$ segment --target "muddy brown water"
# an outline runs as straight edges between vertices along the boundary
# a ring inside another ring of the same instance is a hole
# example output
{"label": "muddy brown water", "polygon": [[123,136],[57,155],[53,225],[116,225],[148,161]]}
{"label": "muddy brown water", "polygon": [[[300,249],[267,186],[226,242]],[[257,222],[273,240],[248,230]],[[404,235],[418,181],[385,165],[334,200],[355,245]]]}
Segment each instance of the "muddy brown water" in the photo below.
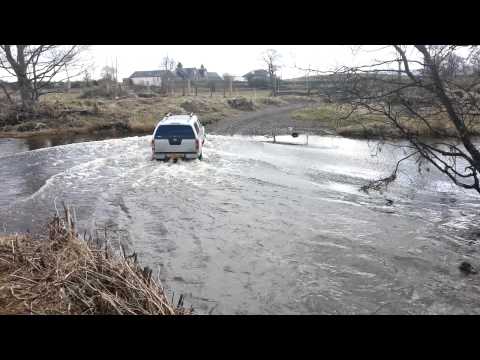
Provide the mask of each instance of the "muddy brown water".
{"label": "muddy brown water", "polygon": [[480,198],[473,193],[456,188],[434,170],[419,174],[413,161],[404,164],[397,182],[384,193],[364,194],[357,189],[368,180],[389,174],[394,160],[404,156],[398,147],[385,147],[373,157],[375,143],[336,137],[310,137],[308,146],[302,145],[302,137],[283,139],[286,143],[298,142],[294,146],[270,143],[259,137],[209,135],[205,144],[203,161],[168,163],[150,161],[149,136],[105,139],[93,138],[28,140],[20,139],[0,139],[0,225],[8,232],[42,229],[46,220],[63,200],[74,206],[80,229],[92,232],[106,225],[115,231],[113,239],[138,252],[141,262],[151,267],[170,292],[186,294],[185,303],[192,304],[199,313],[230,314],[433,314],[480,313],[480,276],[463,276],[457,268],[462,260],[480,266],[480,236],[475,226],[479,219]]}

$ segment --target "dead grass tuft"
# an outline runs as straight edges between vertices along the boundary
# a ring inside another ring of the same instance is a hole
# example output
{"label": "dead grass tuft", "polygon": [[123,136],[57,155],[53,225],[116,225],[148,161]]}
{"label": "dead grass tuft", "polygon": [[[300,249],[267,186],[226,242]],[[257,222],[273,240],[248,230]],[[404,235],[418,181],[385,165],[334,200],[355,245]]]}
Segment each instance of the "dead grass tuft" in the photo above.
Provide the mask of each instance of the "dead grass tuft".
{"label": "dead grass tuft", "polygon": [[57,214],[48,225],[48,238],[42,240],[29,235],[0,237],[0,314],[150,314],[169,315],[190,314],[194,310],[183,308],[183,295],[175,306],[167,299],[163,287],[152,276],[152,271],[147,267],[143,268],[137,263],[136,254],[131,255],[115,256],[108,247],[95,246],[92,242],[81,240],[75,230],[69,211],[65,208],[65,216],[61,219]]}

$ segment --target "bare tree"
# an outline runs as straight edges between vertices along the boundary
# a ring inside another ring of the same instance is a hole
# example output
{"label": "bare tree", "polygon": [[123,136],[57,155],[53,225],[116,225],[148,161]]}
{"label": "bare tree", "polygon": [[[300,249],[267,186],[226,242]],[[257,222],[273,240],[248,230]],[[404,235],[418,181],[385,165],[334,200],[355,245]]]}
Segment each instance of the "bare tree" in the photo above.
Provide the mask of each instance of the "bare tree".
{"label": "bare tree", "polygon": [[[116,69],[113,65],[111,66],[106,65],[102,68],[101,73],[101,77],[105,86],[106,94],[113,97],[116,96],[116,87],[115,85],[117,84],[116,79]],[[113,90],[115,91],[112,91],[112,85],[113,86]]]}
{"label": "bare tree", "polygon": [[[330,94],[338,102],[347,103],[351,108],[350,114],[360,110],[369,114],[381,115],[385,122],[396,134],[408,141],[406,156],[397,163],[391,176],[368,183],[363,189],[378,189],[395,180],[400,163],[407,158],[414,157],[422,164],[430,164],[447,176],[455,185],[480,192],[479,174],[480,170],[480,154],[478,143],[474,143],[474,136],[480,133],[480,74],[478,63],[479,48],[475,46],[431,46],[421,45],[411,46],[393,45],[390,58],[363,66],[353,67],[343,67],[330,74],[336,85]],[[424,137],[427,131],[429,138]]]}
{"label": "bare tree", "polygon": [[74,77],[81,74],[83,71],[75,72],[81,65],[78,60],[80,54],[86,47],[75,45],[71,46],[49,45],[0,45],[0,68],[17,80],[17,84],[20,94],[23,110],[31,110],[41,95],[47,93],[52,81],[57,80],[61,81],[65,80],[64,76],[67,66],[74,73],[70,73],[70,77]]}
{"label": "bare tree", "polygon": [[83,75],[83,80],[85,84],[86,87],[89,87],[94,79],[93,80],[93,75],[95,72],[95,66],[92,62],[91,64],[85,66],[83,70],[84,70]]}
{"label": "bare tree", "polygon": [[178,62],[176,66],[175,72],[177,76],[183,79],[182,96],[185,96],[186,94],[186,88],[189,81],[188,76],[184,70],[183,68],[183,64],[180,62]]}
{"label": "bare tree", "polygon": [[273,96],[276,96],[278,92],[277,81],[277,72],[280,67],[278,63],[281,57],[281,56],[276,50],[272,49],[268,49],[262,54],[262,58],[265,63],[266,64]]}
{"label": "bare tree", "polygon": [[85,83],[86,87],[88,87],[90,83],[91,79],[92,80],[90,72],[87,69],[84,74],[84,76],[83,80]]}
{"label": "bare tree", "polygon": [[101,71],[101,78],[106,81],[112,82],[115,81],[115,68],[112,66],[104,66]]}
{"label": "bare tree", "polygon": [[161,69],[165,71],[163,75],[161,77],[161,84],[162,90],[168,93],[171,91],[173,78],[174,78],[174,74],[173,71],[175,70],[176,66],[176,61],[172,58],[171,58],[167,55],[162,59],[161,64]]}
{"label": "bare tree", "polygon": [[164,70],[168,71],[172,71],[175,69],[176,65],[176,61],[172,58],[171,59],[168,55],[164,57],[161,62],[161,68]]}

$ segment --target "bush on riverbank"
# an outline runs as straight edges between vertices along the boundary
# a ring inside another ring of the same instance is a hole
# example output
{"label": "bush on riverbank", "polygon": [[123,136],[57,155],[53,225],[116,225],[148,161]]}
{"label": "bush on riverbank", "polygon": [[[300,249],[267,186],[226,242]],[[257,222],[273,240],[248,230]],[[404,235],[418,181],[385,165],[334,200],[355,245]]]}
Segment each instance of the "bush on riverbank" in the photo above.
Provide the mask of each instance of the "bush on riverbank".
{"label": "bush on riverbank", "polygon": [[212,109],[212,104],[207,101],[209,100],[203,99],[197,99],[193,98],[195,99],[187,99],[180,104],[180,107],[186,111],[188,113],[203,113],[210,112],[215,109]]}
{"label": "bush on riverbank", "polygon": [[142,268],[137,262],[136,256],[115,256],[109,248],[103,248],[80,239],[76,233],[70,215],[67,210],[64,219],[55,216],[48,225],[48,239],[42,239],[29,235],[0,237],[0,314],[140,314],[175,315],[192,313],[192,309],[183,308],[183,297],[181,296],[176,306],[168,300],[162,287],[152,276],[152,272],[148,267]]}
{"label": "bush on riverbank", "polygon": [[265,98],[261,98],[257,101],[260,103],[266,105],[283,106],[288,104],[288,102],[278,97],[263,97]]}
{"label": "bush on riverbank", "polygon": [[112,84],[109,86],[105,83],[100,85],[87,88],[82,90],[80,97],[84,99],[93,98],[104,98],[108,99],[110,98],[127,96],[132,95],[123,87]]}
{"label": "bush on riverbank", "polygon": [[255,110],[255,105],[253,101],[248,99],[244,97],[238,97],[236,98],[228,99],[227,102],[231,108],[236,109],[244,111],[251,111]]}

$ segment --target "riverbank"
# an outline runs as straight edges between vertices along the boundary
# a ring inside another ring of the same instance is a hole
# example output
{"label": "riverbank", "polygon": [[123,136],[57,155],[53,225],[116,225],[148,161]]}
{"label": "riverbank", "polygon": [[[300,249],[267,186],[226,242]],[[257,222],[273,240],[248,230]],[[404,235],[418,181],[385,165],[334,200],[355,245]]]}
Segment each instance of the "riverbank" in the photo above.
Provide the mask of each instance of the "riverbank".
{"label": "riverbank", "polygon": [[[122,137],[151,134],[159,119],[169,112],[178,114],[197,113],[208,132],[225,135],[241,134],[252,135],[261,132],[269,132],[274,128],[299,127],[326,130],[333,134],[344,137],[362,139],[374,139],[385,138],[400,139],[404,137],[384,116],[363,113],[359,110],[351,113],[347,107],[323,102],[319,97],[291,96],[269,97],[268,93],[248,94],[234,97],[212,96],[179,96],[165,97],[157,95],[150,98],[134,97],[127,97],[115,99],[103,99],[99,98],[83,99],[81,93],[51,94],[45,97],[38,106],[37,112],[29,117],[4,108],[0,112],[0,138],[45,138],[82,136],[95,138],[110,132],[112,137]],[[444,137],[456,136],[456,130],[448,119],[440,117],[432,122],[432,129],[416,120],[405,117],[399,120],[405,128],[419,136],[430,137],[438,137],[439,132]],[[473,136],[480,136],[480,124],[472,124],[471,131]]]}
{"label": "riverbank", "polygon": [[81,93],[70,93],[66,94],[54,94],[46,95],[38,105],[34,113],[30,114],[21,113],[16,109],[6,107],[0,108],[0,138],[28,138],[36,136],[62,136],[70,134],[91,134],[102,131],[114,131],[120,134],[146,134],[152,132],[156,124],[166,113],[185,114],[193,112],[199,115],[203,124],[208,125],[226,119],[230,119],[271,108],[287,106],[293,103],[304,102],[304,98],[297,96],[287,96],[279,98],[272,98],[265,94],[261,93],[253,95],[249,94],[231,97],[215,96],[178,96],[166,97],[158,95],[149,98],[129,97],[113,99],[103,99],[99,98],[83,99]]}
{"label": "riverbank", "polygon": [[[323,104],[316,106],[306,107],[295,111],[291,113],[292,118],[298,121],[317,123],[317,126],[323,126],[334,131],[337,135],[349,138],[364,139],[373,139],[386,138],[401,139],[405,137],[385,116],[365,113],[359,110],[353,111],[346,106],[342,107],[335,104]],[[438,138],[439,137],[457,137],[457,131],[451,121],[445,115],[439,115],[434,119],[430,119],[430,124],[431,128],[419,120],[406,117],[400,117],[398,121],[406,130],[418,136]],[[480,124],[471,124],[470,131],[472,136],[480,136]]]}
{"label": "riverbank", "polygon": [[44,238],[40,235],[20,235],[0,236],[0,315],[9,314],[74,314],[161,315],[173,315],[190,314],[194,310],[184,308],[182,295],[176,306],[168,299],[161,284],[156,281],[148,267],[143,268],[138,264],[136,254],[130,255],[116,256],[111,249],[80,238],[75,232],[75,226],[68,211],[64,218],[54,217],[48,225],[48,237]]}

